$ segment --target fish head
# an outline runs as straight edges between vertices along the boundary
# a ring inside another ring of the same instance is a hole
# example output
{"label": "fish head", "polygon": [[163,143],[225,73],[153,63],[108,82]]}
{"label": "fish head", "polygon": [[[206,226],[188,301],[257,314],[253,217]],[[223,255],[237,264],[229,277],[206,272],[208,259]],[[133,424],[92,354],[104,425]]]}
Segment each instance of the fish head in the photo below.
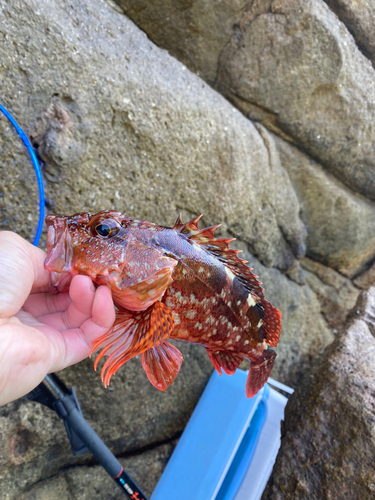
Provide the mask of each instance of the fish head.
{"label": "fish head", "polygon": [[107,284],[121,274],[124,263],[124,248],[128,242],[124,238],[126,231],[126,223],[132,219],[114,211],[102,211],[95,215],[84,212],[75,214],[71,216],[62,216],[50,215],[46,216],[47,234],[47,256],[44,267],[50,272],[50,291],[54,293],[67,291],[74,275],[80,274],[87,275],[98,285]]}

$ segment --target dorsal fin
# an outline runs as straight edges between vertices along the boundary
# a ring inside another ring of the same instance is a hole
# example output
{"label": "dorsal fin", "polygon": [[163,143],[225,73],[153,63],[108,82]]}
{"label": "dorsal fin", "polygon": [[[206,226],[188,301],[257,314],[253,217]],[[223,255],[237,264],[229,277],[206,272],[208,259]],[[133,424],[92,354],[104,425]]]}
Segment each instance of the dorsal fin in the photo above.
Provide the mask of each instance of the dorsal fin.
{"label": "dorsal fin", "polygon": [[257,275],[253,273],[251,268],[246,265],[247,261],[237,258],[237,250],[227,249],[226,251],[213,249],[210,249],[209,252],[214,255],[227,267],[228,267],[239,280],[241,282],[245,289],[252,293],[254,293],[261,298],[264,298],[263,289]]}
{"label": "dorsal fin", "polygon": [[186,233],[190,234],[196,232],[198,229],[198,222],[202,216],[203,214],[200,215],[194,218],[188,222],[184,224],[181,219],[181,213],[180,213],[177,218],[175,223],[172,229],[174,229],[179,232],[182,233]]}
{"label": "dorsal fin", "polygon": [[177,218],[172,229],[174,229],[178,231],[184,224],[182,222],[181,217],[181,213],[180,213]]}
{"label": "dorsal fin", "polygon": [[[199,215],[185,224],[182,222],[181,218],[181,214],[179,214],[173,227],[171,228],[174,229],[180,233],[186,233],[186,231],[189,235],[198,232],[198,222],[200,218],[201,218],[203,214]],[[209,229],[211,228],[206,228]],[[213,232],[212,235],[213,237]]]}
{"label": "dorsal fin", "polygon": [[194,232],[198,230],[198,222],[202,216],[203,214],[200,215],[194,218],[182,226],[179,231],[180,232],[182,233],[186,231],[189,233],[190,233]]}
{"label": "dorsal fin", "polygon": [[203,245],[214,239],[215,241],[214,234],[215,230],[221,226],[221,224],[218,225],[209,227],[199,230],[199,229],[194,231],[190,234],[189,235],[189,239],[191,239],[195,240],[198,244],[202,244]]}
{"label": "dorsal fin", "polygon": [[247,291],[253,292],[263,299],[263,289],[255,274],[252,273],[252,269],[246,265],[247,261],[236,257],[241,250],[230,249],[229,244],[237,238],[214,238],[214,232],[220,225],[208,227],[203,229],[198,229],[198,222],[202,215],[200,215],[183,225],[179,215],[173,228],[180,232],[189,231],[188,239],[201,246],[208,252],[213,255],[225,265],[240,281]]}

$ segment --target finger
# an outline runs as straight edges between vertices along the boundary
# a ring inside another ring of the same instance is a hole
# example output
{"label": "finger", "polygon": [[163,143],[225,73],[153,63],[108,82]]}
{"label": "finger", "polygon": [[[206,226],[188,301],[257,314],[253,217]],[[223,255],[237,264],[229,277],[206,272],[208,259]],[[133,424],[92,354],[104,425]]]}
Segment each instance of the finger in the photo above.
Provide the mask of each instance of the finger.
{"label": "finger", "polygon": [[92,317],[84,322],[81,328],[70,329],[50,339],[54,341],[55,347],[52,351],[51,365],[49,372],[57,371],[76,363],[87,357],[91,348],[91,343],[97,338],[105,334],[112,325],[115,318],[115,310],[110,290],[104,286],[100,286],[95,293],[92,309]]}
{"label": "finger", "polygon": [[115,310],[110,289],[104,286],[102,286],[97,289],[94,300],[92,310],[92,316],[82,324],[81,329],[86,339],[87,343],[91,350],[91,347],[92,342],[102,335],[104,335],[112,326],[115,320],[116,313]]}
{"label": "finger", "polygon": [[0,234],[0,317],[8,317],[14,315],[22,306],[31,291],[48,286],[48,273],[44,268],[45,252],[32,245],[16,234],[8,231],[2,231]]}
{"label": "finger", "polygon": [[39,317],[40,321],[60,331],[63,331],[80,327],[87,319],[91,317],[92,306],[94,301],[95,292],[95,288],[90,278],[86,276],[79,275],[74,277],[70,285],[69,294],[71,301],[66,311],[49,314]]}
{"label": "finger", "polygon": [[54,313],[58,312],[62,312],[67,310],[72,301],[70,297],[68,292],[65,292],[54,295],[49,293],[36,293],[29,296],[23,306],[23,309],[37,318]]}

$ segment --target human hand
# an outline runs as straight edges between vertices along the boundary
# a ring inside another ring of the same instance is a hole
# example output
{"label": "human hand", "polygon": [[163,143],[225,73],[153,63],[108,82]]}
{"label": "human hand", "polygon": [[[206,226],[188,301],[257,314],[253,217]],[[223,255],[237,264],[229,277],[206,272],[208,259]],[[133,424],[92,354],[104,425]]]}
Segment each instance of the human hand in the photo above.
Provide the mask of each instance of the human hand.
{"label": "human hand", "polygon": [[116,317],[110,289],[102,285],[95,290],[90,278],[79,275],[74,277],[68,292],[55,295],[48,293],[49,274],[44,268],[45,252],[29,243],[14,233],[3,230],[0,234],[0,406],[25,395],[38,385],[48,373],[55,372],[80,361],[88,356],[91,343],[111,327]]}

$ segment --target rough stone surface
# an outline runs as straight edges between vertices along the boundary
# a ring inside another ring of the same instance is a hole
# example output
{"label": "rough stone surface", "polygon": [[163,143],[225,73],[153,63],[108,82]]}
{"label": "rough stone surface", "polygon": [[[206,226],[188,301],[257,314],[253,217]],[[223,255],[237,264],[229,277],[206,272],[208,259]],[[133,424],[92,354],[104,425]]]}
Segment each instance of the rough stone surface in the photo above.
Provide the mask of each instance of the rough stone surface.
{"label": "rough stone surface", "polygon": [[375,42],[374,29],[375,7],[374,3],[370,0],[363,0],[359,1],[355,0],[324,0],[327,4],[345,25],[354,37],[359,48],[365,56],[371,60],[374,67],[375,65]]}
{"label": "rough stone surface", "polygon": [[363,292],[345,329],[326,351],[323,362],[314,379],[301,386],[292,397],[287,406],[285,420],[285,434],[270,481],[262,499],[307,499],[311,500],[329,498],[333,500],[346,498],[355,500],[375,498],[375,470],[373,457],[375,453],[375,340],[372,333],[375,329],[375,288],[371,288],[368,292]]}
{"label": "rough stone surface", "polygon": [[372,263],[372,264],[369,269],[353,280],[354,284],[359,288],[365,290],[375,283],[375,263]]}
{"label": "rough stone surface", "polygon": [[306,282],[314,292],[319,300],[322,314],[330,328],[337,330],[343,326],[347,318],[348,313],[351,311],[357,301],[360,289],[353,285],[352,281],[338,273],[334,270],[310,259],[304,258],[301,263],[305,273],[304,277]]}
{"label": "rough stone surface", "polygon": [[[253,119],[263,121],[267,126],[287,135],[321,162],[324,167],[353,189],[375,201],[373,137],[375,82],[374,69],[364,55],[359,51],[351,34],[323,0],[277,0],[209,3],[202,0],[195,2],[168,2],[160,0],[157,5],[149,0],[138,2],[130,0],[116,0],[126,13],[158,44],[166,49],[211,83],[217,68],[215,87]],[[356,39],[366,39],[369,46],[373,43],[372,28],[372,7],[369,2],[350,2],[346,0],[331,0],[330,5],[337,4],[336,12],[348,12],[346,19],[359,20]],[[349,31],[353,24],[348,23]]]}
{"label": "rough stone surface", "polygon": [[166,49],[175,57],[183,62],[190,69],[200,75],[211,84],[215,83],[219,55],[231,36],[234,22],[240,18],[242,13],[247,6],[249,0],[221,0],[220,3],[203,0],[115,0],[127,16],[135,22],[157,45]]}
{"label": "rough stone surface", "polygon": [[287,171],[298,196],[301,206],[301,217],[307,229],[307,256],[337,270],[341,273],[351,278],[361,272],[372,258],[375,247],[375,207],[373,203],[350,190],[313,160],[293,145],[275,136],[276,145],[282,164]]}
{"label": "rough stone surface", "polygon": [[[91,466],[79,466],[66,469],[49,479],[39,482],[28,491],[18,497],[19,500],[123,500],[124,494],[102,468],[96,465]],[[146,495],[150,497],[177,443],[175,440],[165,444],[161,445],[151,450],[145,451],[141,454],[119,459],[126,472],[132,477]]]}
{"label": "rough stone surface", "polygon": [[375,196],[374,156],[373,147],[374,128],[375,71],[370,63],[357,48],[351,35],[324,2],[319,0],[309,1],[296,0],[276,1],[261,3],[259,8],[243,16],[239,29],[221,54],[216,87],[229,98],[234,97],[237,103],[242,103],[243,111],[250,113],[253,104],[273,115],[274,125],[291,137],[304,149],[319,160],[323,166],[351,188],[374,200]]}
{"label": "rough stone surface", "polygon": [[0,111],[0,229],[17,230],[17,232],[31,241],[35,235],[39,212],[38,205],[38,191],[36,177],[25,149],[20,139],[11,124]]}

